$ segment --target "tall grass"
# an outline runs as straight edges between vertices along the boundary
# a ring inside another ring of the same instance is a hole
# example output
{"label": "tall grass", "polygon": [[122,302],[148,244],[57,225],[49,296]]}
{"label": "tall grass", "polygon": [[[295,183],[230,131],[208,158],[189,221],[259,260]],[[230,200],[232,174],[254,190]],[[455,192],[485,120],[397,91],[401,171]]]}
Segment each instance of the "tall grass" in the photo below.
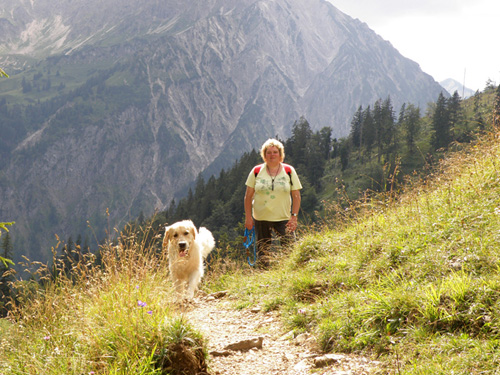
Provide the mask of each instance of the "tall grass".
{"label": "tall grass", "polygon": [[39,266],[33,274],[37,281],[21,281],[15,282],[19,297],[8,319],[0,320],[0,374],[162,374],[172,370],[165,367],[175,352],[171,345],[194,347],[202,363],[206,356],[203,339],[181,316],[173,300],[173,295],[168,277],[167,259],[153,246],[145,246],[137,241],[137,235],[122,235],[117,245],[107,244],[101,248],[102,259],[100,265],[96,266],[92,255],[87,254],[77,263],[72,264],[70,273],[62,262],[54,257],[54,267]]}
{"label": "tall grass", "polygon": [[329,222],[320,230],[306,233],[296,246],[284,256],[279,266],[265,274],[229,277],[222,280],[225,285],[216,286],[233,288],[239,297],[238,303],[259,303],[267,308],[280,309],[288,326],[297,332],[307,330],[314,333],[321,350],[371,355],[384,363],[386,373],[411,374],[459,374],[500,373],[500,139],[496,134],[485,138],[443,162],[442,169],[426,181],[414,186],[401,196],[376,197],[360,202],[350,214],[336,212],[331,219],[342,218],[342,223]]}

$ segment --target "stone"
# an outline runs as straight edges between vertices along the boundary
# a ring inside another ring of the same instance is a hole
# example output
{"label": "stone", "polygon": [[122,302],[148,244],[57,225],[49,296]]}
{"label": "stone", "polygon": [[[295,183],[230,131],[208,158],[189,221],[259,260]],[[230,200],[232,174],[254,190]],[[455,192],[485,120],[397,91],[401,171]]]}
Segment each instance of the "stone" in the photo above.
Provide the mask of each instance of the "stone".
{"label": "stone", "polygon": [[345,356],[334,354],[328,354],[318,357],[317,356],[314,360],[314,364],[317,368],[329,366],[333,364],[338,364],[344,357]]}
{"label": "stone", "polygon": [[263,343],[263,337],[260,337],[256,338],[244,340],[227,345],[224,349],[226,350],[241,351],[247,351],[253,348],[262,349]]}

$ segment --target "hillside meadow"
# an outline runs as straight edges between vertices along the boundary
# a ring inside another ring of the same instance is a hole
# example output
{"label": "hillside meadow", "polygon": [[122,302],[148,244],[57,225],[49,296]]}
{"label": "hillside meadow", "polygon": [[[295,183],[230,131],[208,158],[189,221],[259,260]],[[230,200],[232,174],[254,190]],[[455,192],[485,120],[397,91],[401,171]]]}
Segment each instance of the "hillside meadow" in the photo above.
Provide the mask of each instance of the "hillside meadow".
{"label": "hillside meadow", "polygon": [[[500,372],[500,276],[499,272],[500,214],[500,136],[494,132],[444,161],[440,169],[426,180],[407,188],[401,195],[377,196],[349,205],[332,203],[330,218],[318,229],[302,228],[298,242],[291,248],[277,252],[273,267],[266,271],[216,256],[212,259],[202,287],[206,293],[228,290],[235,310],[257,305],[266,310],[279,311],[286,326],[296,334],[307,331],[315,338],[318,350],[329,352],[360,353],[382,362],[385,374],[492,374]],[[7,319],[0,320],[0,374],[175,374],[175,347],[191,348],[198,362],[208,359],[204,339],[191,324],[180,317],[168,277],[167,261],[155,247],[136,240],[145,236],[118,234],[120,246],[113,243],[103,245],[101,265],[96,266],[91,256],[72,265],[57,263],[51,267],[39,265],[33,276],[41,282],[17,281],[16,286],[19,298]]]}
{"label": "hillside meadow", "polygon": [[498,133],[475,143],[468,149],[451,157],[441,165],[441,171],[397,197],[378,197],[358,204],[340,213],[334,210],[331,220],[318,232],[306,233],[289,253],[282,254],[275,269],[248,277],[243,271],[225,275],[208,283],[210,288],[231,289],[238,297],[234,307],[243,308],[257,303],[268,309],[279,309],[289,327],[297,332],[308,331],[314,335],[321,350],[329,352],[364,353],[384,362],[387,373],[404,374],[469,374],[500,373],[499,321],[500,293],[500,195],[500,147]]}

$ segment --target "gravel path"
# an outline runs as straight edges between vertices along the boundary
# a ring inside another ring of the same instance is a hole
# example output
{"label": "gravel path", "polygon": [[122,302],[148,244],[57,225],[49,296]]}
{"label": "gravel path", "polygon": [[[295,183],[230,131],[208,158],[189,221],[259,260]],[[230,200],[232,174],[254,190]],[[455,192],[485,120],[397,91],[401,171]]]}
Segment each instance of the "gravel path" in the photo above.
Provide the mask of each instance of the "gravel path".
{"label": "gravel path", "polygon": [[229,297],[222,293],[205,296],[199,296],[188,306],[183,309],[183,313],[188,319],[191,324],[207,338],[210,355],[209,360],[209,367],[211,375],[303,375],[307,374],[324,375],[360,375],[381,373],[376,371],[379,363],[360,357],[345,355],[325,355],[314,350],[313,340],[306,335],[300,335],[294,338],[291,332],[286,333],[277,312],[264,312],[257,306],[249,309],[237,310],[230,307]]}

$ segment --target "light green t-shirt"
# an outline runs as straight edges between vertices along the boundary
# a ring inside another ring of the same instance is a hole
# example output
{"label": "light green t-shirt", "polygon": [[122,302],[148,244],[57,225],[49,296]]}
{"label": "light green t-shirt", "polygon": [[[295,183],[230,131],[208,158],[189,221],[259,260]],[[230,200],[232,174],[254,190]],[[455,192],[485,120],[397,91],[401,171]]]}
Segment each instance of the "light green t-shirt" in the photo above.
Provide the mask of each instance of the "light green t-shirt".
{"label": "light green t-shirt", "polygon": [[256,189],[253,199],[253,216],[255,220],[264,221],[282,221],[289,220],[291,215],[291,208],[292,202],[290,194],[292,190],[301,190],[302,186],[295,169],[291,166],[291,173],[292,187],[290,184],[290,178],[283,166],[279,174],[273,180],[267,171],[266,165],[263,164],[257,176],[254,175],[254,170],[252,169],[246,181],[246,186]]}

